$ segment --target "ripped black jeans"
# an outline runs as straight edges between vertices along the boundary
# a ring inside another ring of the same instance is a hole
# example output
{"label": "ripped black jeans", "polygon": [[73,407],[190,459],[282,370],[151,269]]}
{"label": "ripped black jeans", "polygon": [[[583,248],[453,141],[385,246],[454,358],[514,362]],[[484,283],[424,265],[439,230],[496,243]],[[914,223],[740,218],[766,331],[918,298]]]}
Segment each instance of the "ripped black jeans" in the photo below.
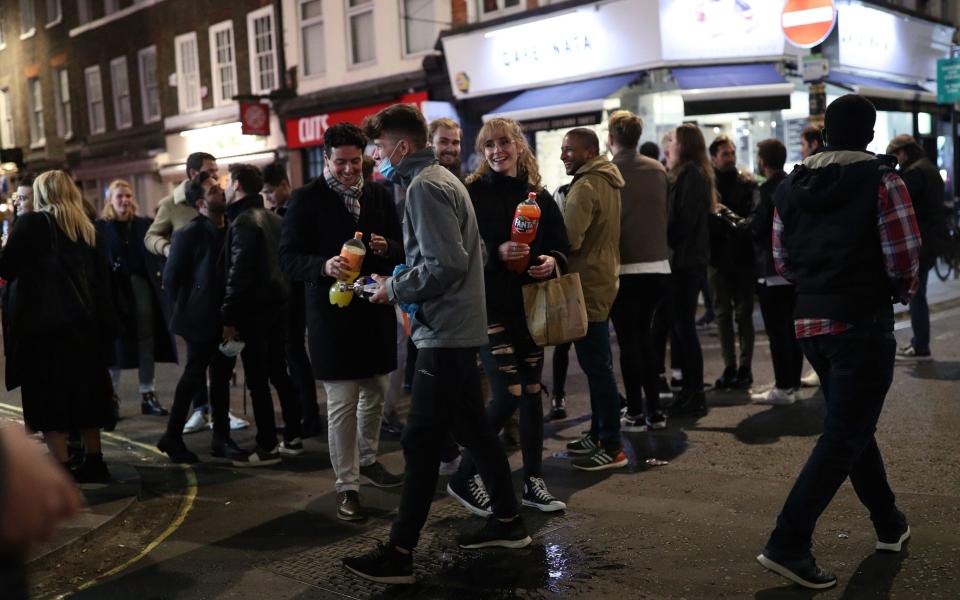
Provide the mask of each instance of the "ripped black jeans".
{"label": "ripped black jeans", "polygon": [[[480,358],[490,383],[492,397],[487,408],[487,418],[493,429],[499,432],[519,408],[519,435],[525,477],[541,477],[543,446],[543,415],[541,383],[544,354],[543,349],[537,346],[530,337],[524,319],[498,319],[488,325],[489,346],[480,349]],[[464,452],[458,475],[471,476],[477,472],[469,452]]]}

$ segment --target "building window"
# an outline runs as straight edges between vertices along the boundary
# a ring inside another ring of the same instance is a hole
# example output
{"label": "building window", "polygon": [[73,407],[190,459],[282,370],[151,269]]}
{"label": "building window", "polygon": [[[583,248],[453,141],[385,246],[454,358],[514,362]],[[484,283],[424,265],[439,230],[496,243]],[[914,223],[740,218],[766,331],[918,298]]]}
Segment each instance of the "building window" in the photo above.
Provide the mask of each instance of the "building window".
{"label": "building window", "polygon": [[5,18],[5,6],[0,2],[0,50],[6,47],[5,28],[6,23]]}
{"label": "building window", "polygon": [[176,36],[175,45],[177,79],[178,107],[181,114],[199,111],[202,107],[202,100],[200,94],[200,82],[199,63],[196,32]]}
{"label": "building window", "polygon": [[130,92],[126,57],[119,57],[112,60],[110,64],[111,72],[111,80],[115,117],[115,121],[117,129],[129,128],[132,124],[132,114]]}
{"label": "building window", "polygon": [[20,0],[21,38],[30,36],[35,34],[35,5],[34,0]]}
{"label": "building window", "polygon": [[87,23],[92,20],[92,10],[90,4],[91,0],[77,0],[78,8],[78,24],[82,25]]}
{"label": "building window", "polygon": [[31,146],[41,146],[45,144],[45,136],[43,114],[43,104],[41,83],[39,77],[28,79],[28,86],[30,105],[29,126]]}
{"label": "building window", "polygon": [[47,27],[55,25],[62,21],[62,11],[61,0],[46,0],[46,9]]}
{"label": "building window", "polygon": [[346,0],[347,4],[348,34],[348,43],[351,67],[376,62],[374,30],[373,0]]}
{"label": "building window", "polygon": [[325,72],[325,41],[322,8],[322,0],[300,0],[300,7],[302,66],[303,76],[308,77],[319,75]]}
{"label": "building window", "polygon": [[209,33],[210,41],[211,67],[213,78],[214,106],[220,106],[230,103],[237,92],[235,47],[232,19],[212,26]]}
{"label": "building window", "polygon": [[157,78],[156,46],[151,46],[138,51],[138,58],[143,119],[143,123],[152,123],[158,121],[161,117],[161,111]]}
{"label": "building window", "polygon": [[99,66],[93,66],[85,69],[85,83],[87,99],[89,123],[91,133],[95,134],[102,133],[106,130],[104,105],[100,70]]}
{"label": "building window", "polygon": [[15,147],[13,119],[12,109],[10,99],[10,93],[8,88],[0,89],[0,147],[7,149]]}
{"label": "building window", "polygon": [[434,0],[400,0],[403,41],[404,46],[403,50],[405,55],[415,55],[430,51],[435,45],[437,36],[436,23],[434,16]]}
{"label": "building window", "polygon": [[104,11],[105,15],[111,14],[119,10],[119,0],[104,0]]}
{"label": "building window", "polygon": [[323,146],[314,146],[304,150],[305,181],[311,181],[319,177],[323,176],[323,172],[325,163],[324,159]]}
{"label": "building window", "polygon": [[62,139],[69,139],[72,135],[72,118],[70,102],[70,95],[68,73],[67,68],[60,68],[54,71],[54,96],[55,102],[57,130],[58,136]]}
{"label": "building window", "polygon": [[480,10],[481,18],[490,18],[517,11],[522,9],[521,0],[479,0],[480,4]]}
{"label": "building window", "polygon": [[273,6],[268,6],[247,15],[247,34],[249,46],[252,94],[260,94],[269,92],[278,88],[278,81],[276,47],[274,25]]}

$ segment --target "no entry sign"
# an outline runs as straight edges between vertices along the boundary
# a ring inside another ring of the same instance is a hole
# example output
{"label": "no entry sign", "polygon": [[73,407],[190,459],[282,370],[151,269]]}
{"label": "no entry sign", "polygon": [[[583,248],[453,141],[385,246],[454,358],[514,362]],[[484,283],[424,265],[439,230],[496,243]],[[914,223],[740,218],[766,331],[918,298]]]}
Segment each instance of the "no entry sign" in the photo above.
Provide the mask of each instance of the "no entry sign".
{"label": "no entry sign", "polygon": [[809,48],[820,44],[829,36],[835,25],[837,17],[837,12],[833,0],[788,0],[784,7],[781,18],[782,29],[787,39],[795,45],[802,48]]}

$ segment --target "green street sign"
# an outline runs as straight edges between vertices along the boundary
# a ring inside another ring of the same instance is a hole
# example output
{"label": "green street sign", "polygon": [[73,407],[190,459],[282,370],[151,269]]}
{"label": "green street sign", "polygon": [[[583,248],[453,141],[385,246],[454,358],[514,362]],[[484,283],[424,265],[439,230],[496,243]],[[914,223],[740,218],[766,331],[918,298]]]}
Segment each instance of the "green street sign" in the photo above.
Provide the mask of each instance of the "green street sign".
{"label": "green street sign", "polygon": [[941,104],[951,104],[956,102],[960,102],[960,58],[945,58],[937,60],[937,102]]}

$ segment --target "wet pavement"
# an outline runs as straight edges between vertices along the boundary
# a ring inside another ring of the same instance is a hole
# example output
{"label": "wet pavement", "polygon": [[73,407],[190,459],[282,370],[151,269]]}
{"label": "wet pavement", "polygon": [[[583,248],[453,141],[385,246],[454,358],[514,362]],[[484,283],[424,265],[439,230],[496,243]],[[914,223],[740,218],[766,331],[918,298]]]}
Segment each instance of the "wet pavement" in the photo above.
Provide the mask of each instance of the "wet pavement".
{"label": "wet pavement", "polygon": [[[745,393],[709,394],[710,414],[698,420],[671,420],[664,432],[624,434],[629,468],[595,473],[573,472],[562,448],[578,436],[588,420],[586,382],[573,357],[568,386],[569,420],[546,423],[544,476],[552,492],[569,504],[566,513],[547,515],[523,509],[534,543],[524,550],[461,551],[453,543],[456,533],[482,523],[439,493],[415,559],[419,583],[408,588],[371,585],[341,570],[338,558],[365,550],[386,537],[399,497],[399,490],[361,489],[372,516],[359,526],[335,518],[333,480],[324,439],[306,440],[307,453],[272,469],[241,470],[208,456],[209,432],[187,436],[187,443],[204,461],[193,469],[200,485],[185,520],[143,557],[113,576],[75,595],[79,598],[278,598],[634,598],[859,598],[960,599],[960,461],[958,380],[960,373],[960,308],[934,314],[934,363],[899,367],[877,432],[891,482],[914,530],[905,552],[896,555],[873,553],[874,535],[867,515],[847,483],[821,519],[814,539],[816,558],[840,577],[838,588],[817,594],[803,591],[764,571],[755,561],[791,484],[822,428],[823,400],[814,390],[803,390],[801,402],[783,409],[752,405]],[[130,457],[149,488],[125,526],[143,535],[122,538],[145,549],[173,520],[184,501],[182,486],[154,484],[158,474],[180,472],[159,458]],[[48,583],[36,597],[52,597],[130,560],[114,543],[129,532],[122,530],[83,553],[100,556],[96,564],[44,566],[65,571],[50,584],[49,572],[34,575]],[[127,401],[118,434],[151,444],[160,433],[162,420],[136,415],[134,372],[127,372],[120,389]],[[703,335],[708,381],[722,372],[716,337]],[[168,405],[177,377],[176,366],[159,366],[158,396]],[[757,384],[772,379],[767,346],[759,337],[754,372]],[[382,462],[393,471],[403,468],[397,439],[382,440]],[[234,389],[233,410],[243,414],[243,396]],[[519,451],[510,458],[519,485]],[[243,444],[251,443],[252,431],[234,435]],[[909,331],[900,324],[899,339],[909,340]],[[4,394],[3,402],[16,404],[16,395]]]}

